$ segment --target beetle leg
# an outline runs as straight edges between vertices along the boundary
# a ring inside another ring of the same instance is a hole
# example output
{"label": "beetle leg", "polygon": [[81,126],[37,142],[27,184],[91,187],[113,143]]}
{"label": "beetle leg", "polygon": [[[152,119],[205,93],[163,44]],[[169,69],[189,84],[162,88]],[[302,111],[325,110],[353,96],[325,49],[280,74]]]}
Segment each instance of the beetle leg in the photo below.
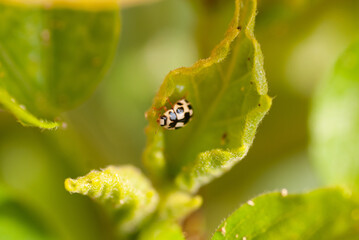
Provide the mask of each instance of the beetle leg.
{"label": "beetle leg", "polygon": [[172,110],[174,107],[173,105],[167,96],[167,101],[171,106]]}

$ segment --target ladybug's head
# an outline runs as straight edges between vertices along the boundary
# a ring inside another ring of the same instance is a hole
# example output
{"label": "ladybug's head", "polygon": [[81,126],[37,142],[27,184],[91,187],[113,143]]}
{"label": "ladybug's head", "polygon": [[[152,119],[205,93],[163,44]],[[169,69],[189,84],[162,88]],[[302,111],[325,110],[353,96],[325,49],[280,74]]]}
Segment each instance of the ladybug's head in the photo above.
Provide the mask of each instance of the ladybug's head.
{"label": "ladybug's head", "polygon": [[162,127],[166,125],[168,120],[166,116],[164,115],[160,116],[157,120],[157,122],[161,127],[162,125]]}

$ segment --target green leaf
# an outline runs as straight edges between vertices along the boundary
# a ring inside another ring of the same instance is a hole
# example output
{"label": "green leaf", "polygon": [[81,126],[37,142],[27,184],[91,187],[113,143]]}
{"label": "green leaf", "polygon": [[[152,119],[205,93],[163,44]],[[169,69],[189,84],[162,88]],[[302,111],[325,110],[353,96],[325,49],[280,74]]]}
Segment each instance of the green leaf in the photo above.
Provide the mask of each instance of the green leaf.
{"label": "green leaf", "polygon": [[[0,22],[3,23],[0,28],[0,89],[8,93],[19,105],[26,107],[28,112],[40,118],[46,118],[52,120],[61,113],[78,105],[91,95],[111,64],[117,45],[119,34],[119,14],[118,5],[115,0],[109,1],[66,1],[59,0],[49,1],[22,1],[0,0]],[[13,106],[9,106],[7,98],[1,98],[0,102],[20,120],[28,125],[41,126],[36,119],[29,121],[24,113],[20,114]]]}
{"label": "green leaf", "polygon": [[148,227],[143,230],[138,238],[138,240],[185,240],[180,226],[177,224],[173,222],[169,221],[159,221],[161,222],[156,222],[152,224]]}
{"label": "green leaf", "polygon": [[[165,79],[155,99],[152,107],[147,113],[149,124],[146,130],[148,139],[143,162],[154,178],[160,179],[164,177],[176,178],[176,182],[179,187],[185,190],[194,192],[202,185],[223,174],[246,155],[253,141],[257,127],[260,122],[271,106],[271,98],[267,96],[267,85],[263,65],[263,57],[260,47],[253,34],[254,22],[256,11],[256,0],[245,0],[241,2],[236,1],[236,8],[233,20],[224,39],[212,52],[211,57],[199,61],[191,67],[180,68],[169,73]],[[174,131],[164,130],[158,125],[156,120],[161,112],[156,110],[166,104],[167,97],[172,103],[185,96],[191,102],[194,110],[193,120],[184,128]]]}
{"label": "green leaf", "polygon": [[45,224],[41,222],[38,216],[32,211],[28,209],[20,202],[12,198],[2,185],[0,185],[0,239],[13,240],[23,239],[34,240],[46,240],[55,239],[50,233],[49,229],[46,228]]}
{"label": "green leaf", "polygon": [[358,201],[352,199],[349,194],[340,189],[320,189],[306,194],[286,195],[286,192],[265,194],[256,198],[245,204],[238,209],[228,218],[222,223],[212,238],[212,240],[231,239],[264,239],[268,240],[289,239],[323,239],[327,240],[336,239],[358,239],[359,233],[359,206]]}
{"label": "green leaf", "polygon": [[78,193],[86,195],[108,207],[112,213],[114,212],[115,219],[119,224],[119,230],[128,233],[134,231],[149,215],[153,213],[156,208],[158,201],[158,195],[151,185],[147,178],[136,168],[132,166],[124,166],[118,167],[114,166],[110,166],[100,171],[93,170],[85,176],[74,179],[66,179],[65,184],[66,190],[72,193]]}
{"label": "green leaf", "polygon": [[340,57],[335,66],[332,75],[318,89],[316,96],[314,97],[310,122],[311,136],[311,152],[316,166],[326,182],[333,184],[345,184],[351,187],[357,191],[359,190],[359,101],[359,42],[356,42]]}

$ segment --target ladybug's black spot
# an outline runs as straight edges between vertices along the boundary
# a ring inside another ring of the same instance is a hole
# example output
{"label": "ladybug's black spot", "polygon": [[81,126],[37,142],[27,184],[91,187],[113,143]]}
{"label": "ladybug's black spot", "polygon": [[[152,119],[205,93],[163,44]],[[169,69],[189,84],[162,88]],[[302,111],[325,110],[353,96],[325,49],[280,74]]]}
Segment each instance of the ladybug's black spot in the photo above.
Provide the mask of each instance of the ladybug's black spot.
{"label": "ladybug's black spot", "polygon": [[177,121],[173,121],[175,122],[171,122],[169,125],[170,130],[171,129],[175,128],[175,127],[177,123]]}
{"label": "ladybug's black spot", "polygon": [[181,106],[184,104],[180,102],[175,103]]}
{"label": "ladybug's black spot", "polygon": [[185,116],[182,122],[184,123],[184,126],[190,119],[190,114],[191,113],[187,112],[186,111]]}
{"label": "ladybug's black spot", "polygon": [[191,104],[188,104],[188,108],[191,109],[192,109],[192,108]]}

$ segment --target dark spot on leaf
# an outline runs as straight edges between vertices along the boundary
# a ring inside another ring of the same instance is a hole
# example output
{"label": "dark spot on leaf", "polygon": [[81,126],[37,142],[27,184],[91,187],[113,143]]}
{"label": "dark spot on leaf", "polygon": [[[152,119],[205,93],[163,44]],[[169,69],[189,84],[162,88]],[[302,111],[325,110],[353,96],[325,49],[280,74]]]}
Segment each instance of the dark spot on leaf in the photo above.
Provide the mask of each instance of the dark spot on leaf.
{"label": "dark spot on leaf", "polygon": [[258,106],[261,106],[261,104],[258,104]]}
{"label": "dark spot on leaf", "polygon": [[240,26],[238,26],[237,29],[240,30],[243,28]]}
{"label": "dark spot on leaf", "polygon": [[221,138],[221,145],[225,145],[227,142],[227,132],[223,133],[223,134]]}
{"label": "dark spot on leaf", "polygon": [[253,82],[252,81],[249,83],[253,85]]}
{"label": "dark spot on leaf", "polygon": [[248,61],[250,61],[250,57],[248,57]]}

